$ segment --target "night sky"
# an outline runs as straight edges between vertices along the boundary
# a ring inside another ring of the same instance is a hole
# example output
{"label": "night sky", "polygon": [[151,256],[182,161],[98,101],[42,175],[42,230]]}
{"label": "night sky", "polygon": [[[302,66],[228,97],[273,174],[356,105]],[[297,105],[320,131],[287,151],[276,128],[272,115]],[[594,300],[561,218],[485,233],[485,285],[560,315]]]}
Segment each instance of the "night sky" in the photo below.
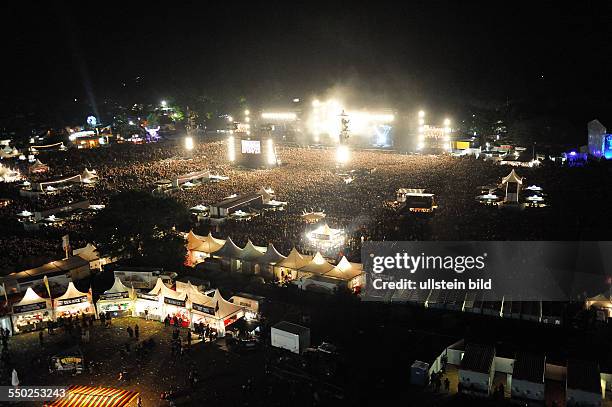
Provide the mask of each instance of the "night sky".
{"label": "night sky", "polygon": [[570,6],[560,6],[558,2],[500,2],[426,1],[402,5],[381,1],[360,5],[349,2],[329,2],[318,5],[313,2],[250,2],[247,6],[237,2],[166,2],[161,4],[127,2],[100,2],[94,7],[74,2],[11,6],[3,5],[3,104],[7,110],[26,104],[56,115],[68,113],[85,98],[99,104],[111,100],[122,103],[153,102],[163,98],[181,99],[203,95],[230,100],[244,95],[250,103],[262,105],[299,96],[308,97],[340,85],[358,92],[361,103],[385,104],[399,109],[425,105],[441,110],[461,112],[472,106],[496,106],[507,102],[525,105],[531,111],[570,117],[581,123],[594,117],[612,121],[611,85],[612,49],[612,3],[582,1]]}

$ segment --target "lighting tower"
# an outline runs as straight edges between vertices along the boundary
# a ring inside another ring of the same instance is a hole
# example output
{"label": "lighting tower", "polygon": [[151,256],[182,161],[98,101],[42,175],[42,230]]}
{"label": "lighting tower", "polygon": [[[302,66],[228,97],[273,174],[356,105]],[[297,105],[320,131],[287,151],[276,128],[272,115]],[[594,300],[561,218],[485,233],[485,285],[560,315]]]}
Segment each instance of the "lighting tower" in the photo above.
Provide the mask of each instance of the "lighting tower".
{"label": "lighting tower", "polygon": [[349,129],[349,122],[350,124],[349,116],[345,113],[344,109],[340,115],[341,122],[340,143],[341,144],[345,144],[347,143],[350,136]]}

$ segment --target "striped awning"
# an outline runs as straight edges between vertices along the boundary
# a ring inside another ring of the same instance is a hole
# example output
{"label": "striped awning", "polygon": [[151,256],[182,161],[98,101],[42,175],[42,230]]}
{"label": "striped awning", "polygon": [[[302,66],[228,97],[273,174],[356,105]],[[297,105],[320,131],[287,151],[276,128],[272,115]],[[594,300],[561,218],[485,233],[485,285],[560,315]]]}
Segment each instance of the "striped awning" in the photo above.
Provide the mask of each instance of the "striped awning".
{"label": "striped awning", "polygon": [[133,391],[113,388],[82,386],[70,386],[67,391],[65,396],[45,405],[47,407],[126,407],[136,400],[139,395],[138,391]]}

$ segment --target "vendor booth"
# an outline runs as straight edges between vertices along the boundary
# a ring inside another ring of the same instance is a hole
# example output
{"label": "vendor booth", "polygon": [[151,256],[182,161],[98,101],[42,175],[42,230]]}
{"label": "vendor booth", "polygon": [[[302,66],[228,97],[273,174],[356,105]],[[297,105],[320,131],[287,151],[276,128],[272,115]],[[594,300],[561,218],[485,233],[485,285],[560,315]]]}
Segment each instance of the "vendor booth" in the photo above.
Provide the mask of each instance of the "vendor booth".
{"label": "vendor booth", "polygon": [[300,254],[297,249],[293,248],[287,257],[277,263],[274,267],[274,271],[275,279],[282,283],[292,280],[297,278],[297,270],[309,263],[310,259]]}
{"label": "vendor booth", "polygon": [[54,304],[55,316],[56,318],[72,316],[78,316],[82,314],[94,314],[95,310],[93,304],[91,293],[85,293],[81,292],[75,287],[73,282],[70,282],[66,291],[63,295],[53,300]]}
{"label": "vendor booth", "polygon": [[30,286],[21,300],[13,305],[13,311],[12,320],[15,333],[31,332],[35,330],[46,329],[48,321],[52,321],[53,317],[53,311],[51,305],[51,300],[42,298],[35,293]]}
{"label": "vendor booth", "polygon": [[202,262],[221,249],[225,243],[225,240],[214,238],[210,233],[206,236],[195,235],[191,230],[187,236],[188,262],[192,265]]}
{"label": "vendor booth", "polygon": [[108,290],[101,294],[96,304],[96,309],[98,316],[102,313],[108,313],[112,314],[112,317],[118,317],[131,316],[134,308],[134,299],[133,290],[126,287],[117,276],[115,279],[113,286]]}
{"label": "vendor booth", "polygon": [[244,316],[244,308],[225,300],[216,288],[212,297],[193,290],[189,293],[189,303],[192,313],[192,327],[198,324],[203,324],[215,329],[219,337],[225,335],[225,328]]}
{"label": "vendor booth", "polygon": [[189,327],[191,318],[190,313],[186,306],[187,294],[183,292],[181,293],[168,288],[161,279],[158,279],[156,285],[148,294],[152,296],[156,296],[159,304],[161,307],[161,316],[160,321],[167,317],[173,318],[175,317],[181,319],[181,327]]}
{"label": "vendor booth", "polygon": [[358,294],[365,285],[365,274],[361,263],[354,263],[350,262],[343,256],[336,266],[324,275],[327,277],[337,278],[346,281],[348,289]]}

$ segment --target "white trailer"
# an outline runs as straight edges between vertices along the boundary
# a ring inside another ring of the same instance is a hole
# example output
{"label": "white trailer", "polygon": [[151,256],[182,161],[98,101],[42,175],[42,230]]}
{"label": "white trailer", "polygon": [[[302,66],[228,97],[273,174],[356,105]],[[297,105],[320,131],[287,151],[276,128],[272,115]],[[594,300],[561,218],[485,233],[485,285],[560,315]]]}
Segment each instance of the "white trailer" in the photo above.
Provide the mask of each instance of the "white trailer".
{"label": "white trailer", "polygon": [[271,346],[288,350],[293,353],[300,354],[310,346],[310,329],[299,325],[284,321],[278,323],[271,328]]}

